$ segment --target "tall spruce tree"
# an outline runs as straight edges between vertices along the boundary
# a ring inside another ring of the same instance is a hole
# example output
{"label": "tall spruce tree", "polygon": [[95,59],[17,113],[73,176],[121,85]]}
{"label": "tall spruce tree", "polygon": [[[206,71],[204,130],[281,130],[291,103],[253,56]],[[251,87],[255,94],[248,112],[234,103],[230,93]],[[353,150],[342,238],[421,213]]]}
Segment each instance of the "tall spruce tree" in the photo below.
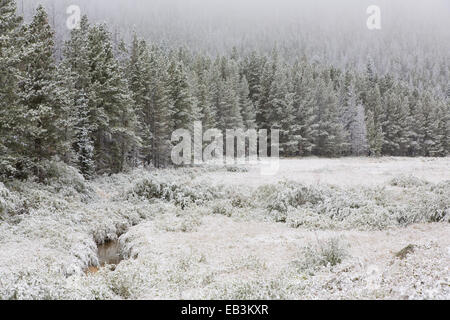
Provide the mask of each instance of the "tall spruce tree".
{"label": "tall spruce tree", "polygon": [[182,62],[178,61],[171,61],[168,71],[167,85],[171,107],[171,126],[172,130],[183,129],[190,129],[195,119],[194,115],[194,101],[191,92],[186,71]]}
{"label": "tall spruce tree", "polygon": [[22,118],[23,141],[26,146],[25,154],[37,164],[33,167],[39,175],[39,162],[44,159],[48,159],[53,156],[64,154],[64,138],[67,122],[63,121],[69,117],[67,104],[68,104],[67,92],[58,80],[58,72],[53,55],[54,48],[53,33],[48,22],[48,17],[43,7],[39,6],[31,23],[26,29],[25,34],[26,43],[29,47],[23,62],[24,73],[19,85],[19,96],[20,102],[24,107]]}
{"label": "tall spruce tree", "polygon": [[238,94],[239,98],[239,103],[242,116],[245,129],[255,129],[256,125],[256,111],[252,101],[250,98],[250,92],[247,80],[244,75],[239,82]]}
{"label": "tall spruce tree", "polygon": [[327,79],[319,77],[315,93],[315,97],[317,129],[317,135],[315,143],[314,154],[322,156],[340,156],[347,146],[346,143],[345,131],[340,121],[337,98],[335,93],[332,87],[332,83]]}
{"label": "tall spruce tree", "polygon": [[16,5],[14,0],[2,0],[0,3],[0,176],[8,177],[15,176],[24,159],[20,159],[20,154],[23,149],[23,143],[19,142],[20,132],[17,131],[21,125],[19,116],[22,112],[22,107],[18,102],[17,90],[21,72],[20,68],[22,51],[24,51],[25,44],[21,36],[20,27],[22,19],[16,15]]}
{"label": "tall spruce tree", "polygon": [[293,104],[295,119],[292,130],[294,131],[297,136],[297,155],[302,156],[307,156],[312,154],[317,133],[317,126],[315,110],[316,108],[314,96],[314,86],[312,70],[305,65],[298,62],[296,62],[293,67],[292,76],[294,97],[293,98]]}
{"label": "tall spruce tree", "polygon": [[63,64],[70,72],[70,76],[73,82],[73,105],[76,113],[75,136],[75,140],[73,144],[73,148],[76,155],[75,164],[84,176],[88,178],[94,176],[96,169],[94,155],[94,138],[93,133],[95,129],[95,125],[91,116],[93,113],[89,107],[89,98],[91,90],[91,84],[90,67],[88,45],[89,24],[87,16],[83,16],[80,22],[80,27],[76,28],[71,31],[70,39],[66,43],[63,52],[64,57]]}
{"label": "tall spruce tree", "polygon": [[293,102],[294,95],[289,88],[289,80],[287,76],[287,72],[283,66],[279,66],[276,70],[270,90],[267,106],[269,110],[269,121],[271,129],[278,129],[280,133],[279,142],[280,152],[285,155],[291,155],[295,154],[297,146],[297,138],[293,129],[295,118]]}
{"label": "tall spruce tree", "polygon": [[93,131],[94,148],[97,171],[104,172],[121,172],[130,160],[130,153],[140,144],[140,140],[136,133],[137,125],[137,118],[127,80],[124,76],[124,71],[118,60],[114,57],[110,34],[107,30],[105,25],[97,25],[90,28],[88,36],[88,43],[89,75],[91,84],[88,96],[90,113],[89,118]]}
{"label": "tall spruce tree", "polygon": [[383,118],[383,114],[381,97],[379,88],[377,84],[373,85],[372,87],[368,88],[366,94],[366,102],[365,106],[366,110],[366,119],[368,135],[369,151],[371,155],[376,156],[381,156],[383,144],[384,136],[382,128]]}

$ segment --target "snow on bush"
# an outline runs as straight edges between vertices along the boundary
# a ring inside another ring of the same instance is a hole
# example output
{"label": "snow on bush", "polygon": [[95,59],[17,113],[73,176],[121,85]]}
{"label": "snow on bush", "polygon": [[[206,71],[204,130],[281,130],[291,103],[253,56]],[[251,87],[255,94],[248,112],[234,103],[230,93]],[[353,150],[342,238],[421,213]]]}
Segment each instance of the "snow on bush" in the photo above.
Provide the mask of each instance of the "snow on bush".
{"label": "snow on bush", "polygon": [[6,221],[10,223],[17,223],[20,219],[20,215],[28,213],[28,206],[26,201],[16,192],[10,191],[4,184],[0,182],[0,221]]}
{"label": "snow on bush", "polygon": [[414,183],[414,188],[409,190],[407,199],[393,199],[391,192],[384,187],[372,188],[341,188],[333,186],[320,185],[313,187],[293,182],[284,181],[277,184],[259,187],[255,194],[255,198],[258,204],[266,209],[267,213],[277,222],[285,222],[294,227],[303,227],[326,229],[369,229],[380,230],[392,226],[400,225],[404,226],[420,222],[432,222],[449,221],[450,197],[450,181],[437,184],[421,183]]}
{"label": "snow on bush", "polygon": [[174,179],[176,181],[167,181],[167,178],[163,179],[157,176],[152,177],[146,177],[139,181],[128,193],[128,197],[132,196],[136,196],[147,199],[161,199],[173,202],[183,208],[192,203],[199,204],[209,201],[217,197],[218,190],[215,188],[203,185],[192,185],[187,179],[183,180],[178,177]]}
{"label": "snow on bush", "polygon": [[[343,294],[338,288],[343,286],[347,294],[361,297],[374,295],[362,288],[362,280],[352,281],[364,272],[352,259],[342,259],[346,256],[338,243],[325,243],[323,247],[312,247],[302,256],[307,265],[314,266],[339,263],[333,269],[351,265],[352,273],[325,271],[331,287],[324,288],[324,280],[299,273],[298,265],[287,266],[286,270],[269,279],[231,279],[217,281],[222,271],[231,272],[244,268],[256,275],[266,267],[257,260],[233,261],[228,265],[210,269],[205,267],[204,256],[195,252],[195,248],[180,255],[169,252],[162,252],[150,245],[152,234],[183,234],[195,232],[202,227],[205,219],[218,219],[220,215],[243,221],[262,220],[283,222],[292,227],[314,229],[377,230],[423,222],[437,222],[448,223],[450,219],[450,182],[432,183],[420,183],[410,178],[374,188],[343,188],[325,185],[308,186],[292,182],[285,182],[253,188],[248,186],[224,186],[197,180],[198,176],[210,177],[210,170],[202,168],[150,171],[138,169],[126,174],[99,177],[93,181],[87,181],[74,169],[56,162],[47,162],[43,166],[48,177],[40,183],[36,181],[10,181],[0,185],[0,299],[100,299],[123,298],[291,298],[338,297]],[[113,272],[104,267],[96,275],[86,275],[85,270],[90,266],[98,266],[97,244],[120,239],[122,255],[128,259],[120,263]],[[411,270],[410,262],[424,270],[424,277],[416,281],[434,281],[438,275],[434,269],[428,271],[415,254],[393,265],[400,270]],[[426,290],[435,290],[430,284],[416,292],[405,277],[405,294],[412,298],[428,297]],[[437,297],[449,296],[442,288],[437,291]],[[379,294],[390,296],[385,287]],[[309,295],[309,289],[314,290],[316,295]]]}
{"label": "snow on bush", "polygon": [[297,267],[300,272],[309,271],[313,271],[320,267],[331,267],[335,266],[339,264],[348,256],[347,247],[342,241],[341,239],[335,237],[324,240],[319,240],[314,244],[310,244],[301,250],[299,260],[293,262],[294,266]]}
{"label": "snow on bush", "polygon": [[411,175],[401,175],[399,176],[394,178],[390,181],[390,185],[404,188],[413,187],[419,187],[424,186],[428,184],[428,182]]}

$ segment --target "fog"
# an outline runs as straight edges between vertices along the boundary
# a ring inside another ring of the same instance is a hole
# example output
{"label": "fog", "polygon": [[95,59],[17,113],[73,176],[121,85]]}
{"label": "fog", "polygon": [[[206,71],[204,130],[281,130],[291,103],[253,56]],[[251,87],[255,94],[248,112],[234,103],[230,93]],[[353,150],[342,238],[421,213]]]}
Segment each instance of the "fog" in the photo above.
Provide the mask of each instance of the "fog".
{"label": "fog", "polygon": [[[241,50],[252,50],[269,51],[276,44],[289,50],[295,49],[299,53],[340,64],[345,64],[349,57],[372,55],[376,58],[387,54],[391,57],[405,53],[420,52],[436,55],[438,59],[446,58],[450,49],[450,0],[301,0],[121,0],[18,0],[19,10],[29,19],[38,3],[43,3],[48,9],[52,22],[60,38],[64,38],[67,33],[65,22],[68,16],[66,10],[69,5],[74,4],[79,6],[82,14],[87,14],[92,22],[107,22],[115,38],[123,38],[128,40],[134,31],[151,42],[160,43],[170,47],[187,46],[192,50],[205,51],[213,55],[229,51],[234,46]],[[381,30],[368,30],[366,23],[369,16],[366,11],[370,5],[378,5],[381,10]]]}

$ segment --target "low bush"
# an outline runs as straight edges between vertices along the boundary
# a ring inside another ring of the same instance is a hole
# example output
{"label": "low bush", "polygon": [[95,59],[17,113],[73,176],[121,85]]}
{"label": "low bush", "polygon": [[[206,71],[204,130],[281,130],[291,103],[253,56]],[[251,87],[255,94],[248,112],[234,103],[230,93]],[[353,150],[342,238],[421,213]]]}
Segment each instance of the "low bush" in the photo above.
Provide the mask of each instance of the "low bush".
{"label": "low bush", "polygon": [[347,246],[338,238],[331,238],[324,240],[318,240],[316,244],[311,244],[302,249],[298,260],[293,263],[301,272],[306,271],[313,271],[321,267],[332,267],[341,263],[344,259],[348,257],[348,253]]}
{"label": "low bush", "polygon": [[181,207],[184,208],[193,203],[196,204],[201,204],[219,197],[219,189],[217,188],[203,185],[193,185],[186,181],[177,181],[165,182],[157,177],[150,178],[145,178],[138,182],[128,193],[128,197],[135,195],[142,198],[151,199],[160,199],[172,202]]}
{"label": "low bush", "polygon": [[244,173],[248,172],[248,169],[246,167],[234,165],[232,166],[227,166],[226,168],[227,172],[238,173]]}
{"label": "low bush", "polygon": [[411,175],[405,176],[406,175],[403,175],[396,177],[391,180],[390,183],[391,186],[395,186],[405,188],[415,187],[419,187],[427,185],[428,183],[427,181],[423,180]]}

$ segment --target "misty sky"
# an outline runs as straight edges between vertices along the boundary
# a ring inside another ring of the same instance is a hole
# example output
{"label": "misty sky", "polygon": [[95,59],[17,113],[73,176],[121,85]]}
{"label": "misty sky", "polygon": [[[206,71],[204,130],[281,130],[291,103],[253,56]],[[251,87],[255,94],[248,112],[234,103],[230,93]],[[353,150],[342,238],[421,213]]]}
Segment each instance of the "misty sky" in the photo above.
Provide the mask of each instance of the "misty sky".
{"label": "misty sky", "polygon": [[[66,9],[71,4],[79,4],[82,14],[87,14],[92,22],[107,22],[112,32],[128,40],[134,30],[142,37],[152,42],[173,46],[185,45],[194,50],[201,50],[216,54],[228,50],[234,46],[244,49],[269,50],[275,44],[296,46],[302,50],[302,54],[313,55],[339,63],[348,56],[387,55],[394,56],[401,52],[411,53],[413,51],[447,57],[450,50],[450,0],[41,0],[18,0],[19,10],[29,19],[38,3],[42,3],[47,7],[57,34],[68,34],[64,24],[67,18]],[[368,17],[366,10],[369,5],[378,5],[381,9],[382,30],[368,31],[366,24]]]}

